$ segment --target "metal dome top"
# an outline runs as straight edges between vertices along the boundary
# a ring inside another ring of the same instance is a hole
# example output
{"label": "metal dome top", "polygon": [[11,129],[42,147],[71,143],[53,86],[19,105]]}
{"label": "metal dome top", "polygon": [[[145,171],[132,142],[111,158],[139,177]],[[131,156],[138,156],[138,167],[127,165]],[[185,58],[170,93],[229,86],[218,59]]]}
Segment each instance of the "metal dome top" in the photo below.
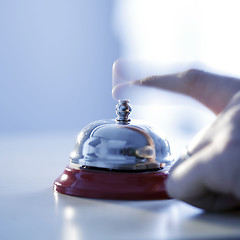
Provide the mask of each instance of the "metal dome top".
{"label": "metal dome top", "polygon": [[171,154],[169,144],[167,140],[160,137],[156,129],[148,125],[135,120],[131,120],[128,118],[132,108],[131,107],[128,100],[119,100],[119,101],[116,107],[117,118],[114,120],[102,120],[91,123],[82,129],[78,136],[74,150],[70,153],[70,166],[73,168],[82,169],[86,168],[90,169],[124,171],[142,171],[157,170],[162,169],[167,171],[173,160]]}

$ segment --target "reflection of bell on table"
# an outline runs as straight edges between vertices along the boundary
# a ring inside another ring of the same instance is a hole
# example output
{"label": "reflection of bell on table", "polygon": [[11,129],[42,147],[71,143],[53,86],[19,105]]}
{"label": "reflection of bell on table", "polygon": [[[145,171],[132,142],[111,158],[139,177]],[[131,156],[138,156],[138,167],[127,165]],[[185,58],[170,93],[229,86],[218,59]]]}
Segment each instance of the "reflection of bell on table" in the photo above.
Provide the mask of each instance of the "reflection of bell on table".
{"label": "reflection of bell on table", "polygon": [[77,138],[75,149],[70,155],[70,163],[65,169],[62,175],[54,182],[54,189],[58,192],[65,194],[83,197],[107,199],[141,200],[162,199],[168,198],[165,188],[165,181],[167,177],[169,169],[172,163],[172,159],[169,145],[167,140],[161,138],[152,127],[131,120],[127,117],[131,113],[131,108],[127,101],[120,100],[116,108],[116,112],[118,116],[115,120],[103,120],[94,122],[82,129]]}

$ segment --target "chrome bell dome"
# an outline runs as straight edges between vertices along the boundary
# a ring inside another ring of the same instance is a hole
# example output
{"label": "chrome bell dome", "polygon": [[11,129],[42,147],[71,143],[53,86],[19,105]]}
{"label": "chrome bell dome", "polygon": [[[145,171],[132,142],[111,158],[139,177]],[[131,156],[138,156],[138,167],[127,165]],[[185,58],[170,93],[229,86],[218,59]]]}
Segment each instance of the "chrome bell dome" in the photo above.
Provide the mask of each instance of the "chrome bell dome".
{"label": "chrome bell dome", "polygon": [[128,100],[119,100],[119,101],[116,107],[117,118],[114,120],[102,120],[91,123],[89,125],[82,129],[78,136],[74,150],[70,153],[70,167],[78,169],[91,169],[119,171],[139,171],[162,170],[167,171],[171,165],[173,160],[171,154],[169,143],[165,138],[160,137],[158,130],[148,125],[136,120],[130,120],[128,117],[131,111],[131,107]]}

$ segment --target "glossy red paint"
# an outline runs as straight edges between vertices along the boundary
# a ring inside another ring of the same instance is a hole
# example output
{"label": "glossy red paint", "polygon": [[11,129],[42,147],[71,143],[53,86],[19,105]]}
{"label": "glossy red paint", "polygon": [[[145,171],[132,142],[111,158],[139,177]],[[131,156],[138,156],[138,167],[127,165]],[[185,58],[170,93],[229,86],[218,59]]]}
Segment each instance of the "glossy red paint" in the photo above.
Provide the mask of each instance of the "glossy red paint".
{"label": "glossy red paint", "polygon": [[145,200],[168,199],[169,197],[166,192],[165,183],[169,172],[155,171],[148,172],[126,173],[122,172],[100,171],[94,171],[73,169],[69,167],[66,167],[63,173],[54,183],[54,189],[58,192],[64,194],[82,197],[103,199],[126,200]]}

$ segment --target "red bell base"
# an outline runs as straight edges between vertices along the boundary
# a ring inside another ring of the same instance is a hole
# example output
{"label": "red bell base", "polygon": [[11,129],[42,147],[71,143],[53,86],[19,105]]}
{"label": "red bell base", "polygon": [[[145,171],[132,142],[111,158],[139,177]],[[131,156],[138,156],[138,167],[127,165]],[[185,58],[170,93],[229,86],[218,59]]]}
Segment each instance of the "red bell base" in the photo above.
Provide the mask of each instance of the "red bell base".
{"label": "red bell base", "polygon": [[103,199],[122,200],[146,200],[169,199],[169,197],[166,192],[165,183],[169,172],[155,171],[147,172],[129,173],[101,171],[94,171],[73,169],[69,167],[66,167],[63,173],[60,177],[55,180],[54,185],[54,190],[60,193],[70,195],[82,197]]}

